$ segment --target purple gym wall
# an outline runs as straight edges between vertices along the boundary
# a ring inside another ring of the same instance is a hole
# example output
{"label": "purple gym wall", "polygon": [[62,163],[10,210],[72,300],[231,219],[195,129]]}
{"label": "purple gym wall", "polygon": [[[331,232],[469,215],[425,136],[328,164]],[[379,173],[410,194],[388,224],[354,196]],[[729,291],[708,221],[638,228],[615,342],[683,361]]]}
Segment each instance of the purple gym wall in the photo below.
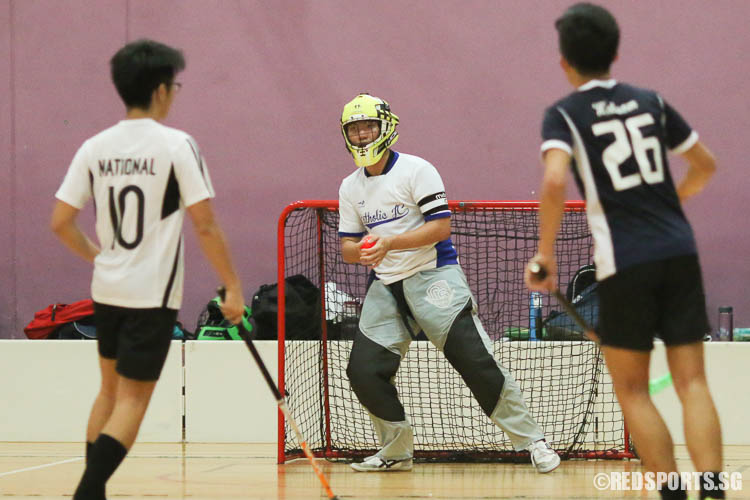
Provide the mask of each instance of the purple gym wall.
{"label": "purple gym wall", "polygon": [[[0,74],[7,76],[0,85],[0,173],[1,227],[4,238],[0,258],[0,338],[23,338],[22,329],[36,311],[53,302],[71,302],[89,296],[90,267],[66,251],[47,229],[54,194],[76,149],[88,137],[120,119],[125,114],[108,78],[108,58],[127,41],[147,36],[184,49],[189,67],[179,78],[184,84],[166,124],[189,131],[203,148],[218,196],[214,204],[230,241],[248,299],[260,284],[276,281],[276,224],[284,205],[299,199],[336,199],[340,179],[355,167],[344,148],[337,122],[342,105],[362,90],[388,99],[401,120],[398,150],[424,156],[441,171],[451,199],[535,199],[542,172],[538,158],[540,120],[545,107],[570,90],[559,68],[553,20],[572,2],[555,0],[305,1],[108,0],[7,0],[0,3]],[[605,1],[618,18],[623,32],[620,54],[613,76],[659,90],[680,110],[718,157],[720,170],[705,192],[685,205],[699,241],[712,323],[719,304],[734,305],[737,326],[750,326],[749,267],[745,258],[750,253],[744,165],[749,110],[750,38],[746,25],[750,3],[744,0],[684,0],[680,2]],[[190,329],[218,281],[200,253],[188,221],[186,291],[181,319]],[[93,235],[93,212],[89,206],[81,216],[81,226]],[[679,179],[685,166],[675,158],[671,169]],[[571,183],[568,198],[580,198]]]}
{"label": "purple gym wall", "polygon": [[11,92],[13,75],[11,71],[11,30],[10,7],[6,4],[0,10],[0,52],[6,56],[0,59],[0,75],[9,75],[0,82],[0,148],[4,153],[0,158],[0,178],[7,180],[0,183],[0,212],[7,215],[0,218],[0,232],[3,236],[3,243],[0,248],[0,338],[13,336],[17,329],[14,320],[16,316],[16,304],[15,273],[13,265],[15,253],[15,239],[13,203],[11,199],[12,194],[13,176],[12,168],[14,151],[12,135],[12,120],[13,113]]}

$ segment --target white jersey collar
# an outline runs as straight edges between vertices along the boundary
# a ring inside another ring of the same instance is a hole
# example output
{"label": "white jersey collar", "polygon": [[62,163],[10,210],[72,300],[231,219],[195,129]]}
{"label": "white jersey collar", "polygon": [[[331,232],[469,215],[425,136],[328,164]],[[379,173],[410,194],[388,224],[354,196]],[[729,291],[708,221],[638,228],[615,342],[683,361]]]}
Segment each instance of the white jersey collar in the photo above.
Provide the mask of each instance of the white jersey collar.
{"label": "white jersey collar", "polygon": [[[382,172],[378,176],[387,174],[391,170],[398,159],[399,153],[391,149],[391,155],[387,163]],[[365,177],[378,177],[372,175],[364,168]]]}
{"label": "white jersey collar", "polygon": [[119,121],[120,124],[124,124],[133,125],[147,123],[158,123],[157,121],[152,118],[148,117],[145,117],[141,118],[127,118]]}
{"label": "white jersey collar", "polygon": [[596,87],[608,88],[609,89],[613,88],[617,83],[616,79],[603,80],[593,79],[578,87],[578,91],[586,91]]}

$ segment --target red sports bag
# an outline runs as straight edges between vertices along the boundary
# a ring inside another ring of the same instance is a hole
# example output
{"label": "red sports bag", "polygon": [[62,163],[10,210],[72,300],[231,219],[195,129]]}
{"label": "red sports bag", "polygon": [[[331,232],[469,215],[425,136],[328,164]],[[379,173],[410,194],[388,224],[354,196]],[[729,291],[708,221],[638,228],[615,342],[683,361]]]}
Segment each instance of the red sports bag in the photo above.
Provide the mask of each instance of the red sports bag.
{"label": "red sports bag", "polygon": [[67,323],[75,321],[94,314],[94,307],[92,299],[86,299],[69,304],[53,304],[35,313],[34,318],[24,329],[26,336],[30,339],[45,339],[55,330],[59,327]]}

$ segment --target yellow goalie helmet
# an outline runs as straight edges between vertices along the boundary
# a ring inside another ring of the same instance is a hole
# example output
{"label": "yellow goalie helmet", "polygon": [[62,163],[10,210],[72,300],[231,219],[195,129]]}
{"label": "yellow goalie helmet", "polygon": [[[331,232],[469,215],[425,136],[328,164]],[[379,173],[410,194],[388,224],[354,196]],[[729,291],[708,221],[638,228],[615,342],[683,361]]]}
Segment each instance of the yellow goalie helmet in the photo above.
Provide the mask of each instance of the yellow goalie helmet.
{"label": "yellow goalie helmet", "polygon": [[[351,101],[344,106],[341,119],[341,128],[347,148],[353,156],[355,163],[358,167],[366,167],[377,163],[389,147],[397,141],[398,135],[396,129],[400,118],[391,112],[389,104],[384,100],[365,93],[361,93]],[[375,140],[364,146],[356,146],[350,142],[346,132],[346,126],[352,122],[374,120],[380,123],[380,134]]]}

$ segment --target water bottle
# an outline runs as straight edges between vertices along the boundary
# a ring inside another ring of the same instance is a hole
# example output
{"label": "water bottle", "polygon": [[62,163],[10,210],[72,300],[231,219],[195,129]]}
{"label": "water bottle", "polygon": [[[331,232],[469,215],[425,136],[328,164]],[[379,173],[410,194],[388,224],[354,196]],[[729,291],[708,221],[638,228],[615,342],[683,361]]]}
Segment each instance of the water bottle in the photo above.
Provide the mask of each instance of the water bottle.
{"label": "water bottle", "polygon": [[719,306],[717,339],[719,341],[733,341],[733,307],[729,306]]}
{"label": "water bottle", "polygon": [[542,294],[539,292],[531,292],[530,297],[529,329],[529,340],[542,340]]}

